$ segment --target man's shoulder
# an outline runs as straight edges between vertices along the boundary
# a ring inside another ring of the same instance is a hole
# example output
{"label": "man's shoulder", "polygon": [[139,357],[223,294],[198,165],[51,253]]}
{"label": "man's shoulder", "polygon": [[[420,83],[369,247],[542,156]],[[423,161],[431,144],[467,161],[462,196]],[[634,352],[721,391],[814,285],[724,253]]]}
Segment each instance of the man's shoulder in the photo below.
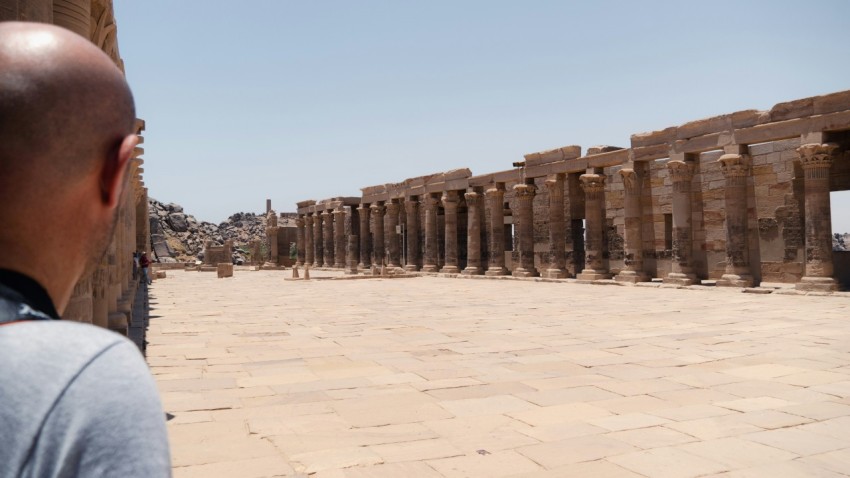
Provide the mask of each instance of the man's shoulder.
{"label": "man's shoulder", "polygon": [[[26,336],[27,344],[18,342],[19,348],[39,350],[43,353],[83,357],[98,353],[107,348],[129,340],[114,332],[90,324],[59,320],[27,320],[3,326],[0,330],[0,344],[7,335],[9,339],[20,339]],[[52,347],[45,349],[46,345]]]}

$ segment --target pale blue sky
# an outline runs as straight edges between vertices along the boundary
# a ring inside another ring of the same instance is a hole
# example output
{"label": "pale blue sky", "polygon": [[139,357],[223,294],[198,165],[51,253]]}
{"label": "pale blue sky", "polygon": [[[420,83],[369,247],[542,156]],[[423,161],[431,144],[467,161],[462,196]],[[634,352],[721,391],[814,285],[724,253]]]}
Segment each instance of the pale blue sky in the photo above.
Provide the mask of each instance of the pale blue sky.
{"label": "pale blue sky", "polygon": [[[262,212],[269,197],[278,211],[293,211],[297,200],[360,195],[359,188],[467,166],[476,174],[507,169],[524,154],[570,144],[629,146],[629,134],[672,126],[695,119],[750,108],[767,109],[777,102],[850,89],[850,2],[841,0],[777,1],[515,1],[369,0],[325,1],[115,0],[120,49],[141,117],[147,121],[145,178],[151,197],[180,204],[197,218],[217,222],[238,211]],[[834,196],[836,230],[850,231],[850,192]]]}

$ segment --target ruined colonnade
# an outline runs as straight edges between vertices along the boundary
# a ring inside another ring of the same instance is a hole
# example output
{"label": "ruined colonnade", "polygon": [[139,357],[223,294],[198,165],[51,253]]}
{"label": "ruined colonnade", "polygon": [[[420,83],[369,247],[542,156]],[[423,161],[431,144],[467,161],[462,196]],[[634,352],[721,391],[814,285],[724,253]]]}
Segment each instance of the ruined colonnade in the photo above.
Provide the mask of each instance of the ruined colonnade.
{"label": "ruined colonnade", "polygon": [[[792,282],[801,290],[835,290],[838,285],[831,244],[830,191],[850,189],[850,91],[778,104],[769,111],[746,110],[647,133],[632,135],[630,148],[603,146],[589,148],[583,156],[578,145],[529,154],[512,169],[475,176],[467,168],[361,189],[362,196],[298,202],[298,215],[315,227],[303,258],[310,266],[345,267],[345,259],[328,260],[329,255],[350,255],[358,270],[367,270],[374,264],[422,272],[476,275],[559,278],[574,277],[581,281],[610,280],[631,284],[655,279],[682,287],[712,279],[718,286],[749,287],[765,282]],[[347,237],[358,237],[348,247]],[[321,217],[335,216],[332,224]]]}

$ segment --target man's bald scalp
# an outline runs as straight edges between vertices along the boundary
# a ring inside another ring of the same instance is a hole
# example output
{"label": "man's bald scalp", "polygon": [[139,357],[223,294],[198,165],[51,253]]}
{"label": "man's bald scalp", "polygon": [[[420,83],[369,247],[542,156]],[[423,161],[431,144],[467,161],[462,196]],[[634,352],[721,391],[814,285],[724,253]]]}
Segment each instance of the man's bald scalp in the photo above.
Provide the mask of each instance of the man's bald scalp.
{"label": "man's bald scalp", "polygon": [[34,186],[55,187],[88,173],[102,160],[114,156],[124,137],[135,132],[135,110],[132,95],[122,73],[109,57],[87,40],[72,32],[51,25],[3,21],[0,25],[0,187],[8,190],[23,180]]}

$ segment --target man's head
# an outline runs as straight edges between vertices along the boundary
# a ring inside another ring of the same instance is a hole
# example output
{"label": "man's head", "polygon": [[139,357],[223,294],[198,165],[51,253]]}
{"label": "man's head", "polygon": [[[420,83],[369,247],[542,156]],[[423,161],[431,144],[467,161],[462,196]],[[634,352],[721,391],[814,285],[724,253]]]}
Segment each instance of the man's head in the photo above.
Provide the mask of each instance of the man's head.
{"label": "man's head", "polygon": [[129,161],[137,141],[134,134],[135,112],[131,93],[122,73],[105,54],[87,40],[69,31],[45,24],[0,22],[0,224],[0,266],[28,274],[43,284],[60,311],[64,309],[74,284],[90,262],[97,259],[108,244],[126,178]]}

